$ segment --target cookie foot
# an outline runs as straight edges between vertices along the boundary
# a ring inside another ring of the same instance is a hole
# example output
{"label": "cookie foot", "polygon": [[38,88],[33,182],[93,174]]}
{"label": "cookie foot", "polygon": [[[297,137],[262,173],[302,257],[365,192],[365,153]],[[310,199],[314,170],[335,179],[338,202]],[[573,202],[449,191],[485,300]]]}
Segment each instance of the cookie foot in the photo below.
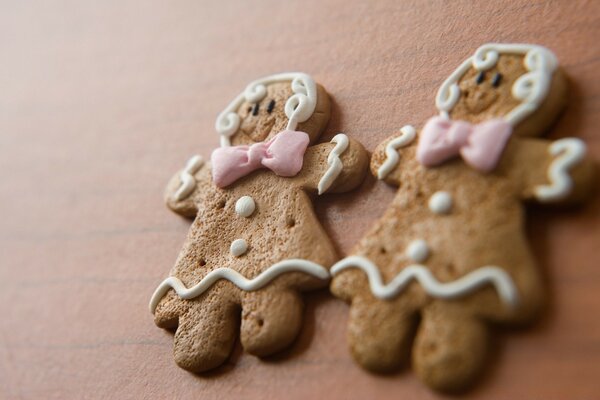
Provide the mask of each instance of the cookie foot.
{"label": "cookie foot", "polygon": [[457,305],[434,303],[423,310],[423,316],[415,342],[413,354],[413,363],[415,371],[426,384],[435,389],[447,392],[455,392],[463,389],[473,382],[482,369],[487,351],[488,332],[485,323],[468,314]]}
{"label": "cookie foot", "polygon": [[[351,352],[356,361],[366,369],[376,372],[388,372],[398,368],[407,361],[414,329],[414,316],[412,311],[396,302],[373,300],[365,300],[358,298],[353,301],[350,311],[350,318],[348,332],[348,338]],[[377,301],[376,306],[372,301]]]}
{"label": "cookie foot", "polygon": [[238,310],[235,304],[223,302],[219,303],[211,302],[194,302],[186,313],[179,317],[179,326],[174,337],[174,357],[177,364],[182,368],[195,373],[202,372],[217,367],[225,362],[231,353],[237,333]]}
{"label": "cookie foot", "polygon": [[302,302],[297,293],[290,291],[270,290],[246,293],[242,301],[242,314],[240,338],[243,347],[248,353],[258,356],[268,356],[290,345],[296,337],[301,327],[303,308]]}

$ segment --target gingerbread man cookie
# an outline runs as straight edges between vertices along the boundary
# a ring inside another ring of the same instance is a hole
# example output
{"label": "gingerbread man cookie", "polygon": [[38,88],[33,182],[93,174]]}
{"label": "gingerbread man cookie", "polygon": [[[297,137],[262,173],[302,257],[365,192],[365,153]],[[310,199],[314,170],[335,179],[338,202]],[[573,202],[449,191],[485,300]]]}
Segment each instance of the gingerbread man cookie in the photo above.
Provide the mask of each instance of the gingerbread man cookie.
{"label": "gingerbread man cookie", "polygon": [[386,371],[396,368],[407,358],[412,346],[412,361],[415,371],[426,384],[436,389],[448,391],[461,389],[473,381],[485,362],[489,322],[514,323],[530,320],[542,304],[544,295],[540,274],[525,237],[523,201],[551,204],[579,201],[585,197],[592,180],[592,163],[585,157],[586,145],[574,137],[550,141],[539,138],[556,119],[565,104],[566,82],[553,53],[540,46],[520,44],[485,44],[465,61],[440,87],[435,103],[441,114],[428,120],[418,135],[413,127],[407,126],[377,147],[371,161],[372,174],[389,184],[399,186],[397,194],[387,211],[347,258],[333,265],[331,290],[335,295],[351,303],[348,333],[351,352],[358,363],[368,370]]}
{"label": "gingerbread man cookie", "polygon": [[326,286],[329,281],[329,268],[338,258],[331,242],[313,212],[311,201],[318,194],[349,191],[361,183],[368,166],[368,156],[361,144],[340,133],[328,143],[314,145],[329,120],[330,104],[327,92],[304,73],[284,73],[254,81],[217,117],[216,128],[221,137],[221,146],[212,153],[210,164],[197,155],[190,159],[184,168],[171,179],[166,191],[166,204],[175,212],[194,219],[184,246],[168,278],[159,285],[151,299],[150,308],[159,327],[175,330],[174,357],[179,366],[196,373],[219,366],[228,358],[239,332],[241,344],[246,351],[257,356],[267,356],[288,346],[301,329],[303,306],[299,292]]}

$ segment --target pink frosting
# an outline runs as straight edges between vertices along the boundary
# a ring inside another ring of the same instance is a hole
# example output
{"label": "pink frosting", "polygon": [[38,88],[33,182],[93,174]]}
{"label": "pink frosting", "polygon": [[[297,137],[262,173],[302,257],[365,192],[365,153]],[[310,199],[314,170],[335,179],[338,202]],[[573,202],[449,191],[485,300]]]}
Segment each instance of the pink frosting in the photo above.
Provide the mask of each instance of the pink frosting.
{"label": "pink frosting", "polygon": [[218,148],[212,152],[211,159],[213,180],[217,186],[224,188],[244,176],[259,168],[267,168],[273,171],[276,175],[287,177],[295,176],[302,168],[304,154],[309,143],[309,136],[305,132],[284,130],[268,141],[253,144],[249,146],[244,145]]}
{"label": "pink frosting", "polygon": [[425,166],[435,166],[457,156],[461,156],[465,162],[474,168],[483,172],[490,172],[497,166],[503,151],[512,133],[512,125],[503,119],[493,119],[474,125],[465,121],[454,121],[436,115],[428,120],[421,133],[416,156],[418,161]]}

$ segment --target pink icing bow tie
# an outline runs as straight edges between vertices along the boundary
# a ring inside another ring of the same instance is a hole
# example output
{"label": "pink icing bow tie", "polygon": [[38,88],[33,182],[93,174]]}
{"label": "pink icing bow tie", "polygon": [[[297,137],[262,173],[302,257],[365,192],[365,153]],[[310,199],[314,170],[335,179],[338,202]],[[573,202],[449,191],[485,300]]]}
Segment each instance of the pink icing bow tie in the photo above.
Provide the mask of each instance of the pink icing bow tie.
{"label": "pink icing bow tie", "polygon": [[304,154],[309,143],[309,137],[307,133],[298,131],[284,130],[268,141],[253,144],[249,146],[245,145],[218,148],[212,152],[211,159],[213,180],[217,186],[223,188],[255,170],[263,167],[271,170],[277,175],[286,177],[295,176],[302,168]]}
{"label": "pink icing bow tie", "polygon": [[451,158],[460,155],[467,164],[482,172],[490,172],[495,168],[512,132],[511,124],[502,119],[493,119],[474,125],[465,121],[454,121],[437,116],[429,119],[421,132],[416,155],[418,161],[425,166],[433,166],[438,165]]}

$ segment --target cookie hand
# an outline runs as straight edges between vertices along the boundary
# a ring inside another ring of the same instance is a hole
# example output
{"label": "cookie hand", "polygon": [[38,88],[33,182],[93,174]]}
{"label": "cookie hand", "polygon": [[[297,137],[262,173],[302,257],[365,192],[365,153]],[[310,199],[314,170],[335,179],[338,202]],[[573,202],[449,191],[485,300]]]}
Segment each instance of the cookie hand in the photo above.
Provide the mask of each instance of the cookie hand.
{"label": "cookie hand", "polygon": [[399,186],[401,179],[403,170],[416,167],[415,163],[416,133],[416,129],[408,124],[400,129],[400,134],[388,138],[378,145],[373,153],[371,160],[371,172],[377,179],[382,180],[389,184]]}
{"label": "cookie hand", "polygon": [[303,187],[321,194],[328,193],[337,193],[349,191],[358,186],[364,178],[368,162],[368,156],[364,148],[361,144],[345,135],[340,133],[334,137],[330,143],[324,143],[309,147],[305,153],[303,169],[297,177]]}
{"label": "cookie hand", "polygon": [[589,195],[594,175],[594,167],[592,162],[586,155],[586,146],[582,140],[575,138],[564,138],[551,142],[537,139],[522,140],[520,155],[521,160],[516,160],[515,165],[522,166],[525,161],[530,168],[521,168],[524,178],[523,197],[541,203],[555,204],[560,203],[579,203]]}
{"label": "cookie hand", "polygon": [[188,217],[194,217],[197,212],[197,207],[194,200],[195,194],[199,191],[199,187],[204,180],[208,168],[205,162],[201,156],[195,155],[188,160],[184,168],[173,176],[167,186],[165,193],[165,202],[170,209],[179,214]]}

